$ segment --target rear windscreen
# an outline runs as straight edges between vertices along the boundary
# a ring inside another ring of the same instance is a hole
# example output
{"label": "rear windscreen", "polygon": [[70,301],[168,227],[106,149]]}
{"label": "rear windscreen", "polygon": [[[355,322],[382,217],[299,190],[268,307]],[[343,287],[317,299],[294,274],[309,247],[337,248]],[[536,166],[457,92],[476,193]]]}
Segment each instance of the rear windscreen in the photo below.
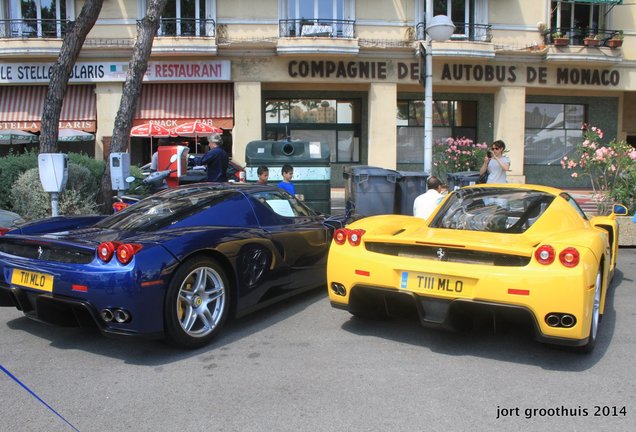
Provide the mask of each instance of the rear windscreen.
{"label": "rear windscreen", "polygon": [[455,191],[446,201],[431,223],[429,227],[489,232],[512,233],[522,233],[532,226],[542,215],[554,199],[554,195],[538,191],[528,190],[493,188],[474,188]]}

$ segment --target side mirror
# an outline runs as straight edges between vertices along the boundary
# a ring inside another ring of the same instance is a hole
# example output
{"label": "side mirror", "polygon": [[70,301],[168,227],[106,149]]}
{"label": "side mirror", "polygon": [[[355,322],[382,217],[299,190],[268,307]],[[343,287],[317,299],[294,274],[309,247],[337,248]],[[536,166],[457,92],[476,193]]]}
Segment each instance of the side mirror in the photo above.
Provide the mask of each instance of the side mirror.
{"label": "side mirror", "polygon": [[626,215],[628,214],[628,210],[627,207],[621,204],[614,204],[613,208],[612,213],[616,215]]}

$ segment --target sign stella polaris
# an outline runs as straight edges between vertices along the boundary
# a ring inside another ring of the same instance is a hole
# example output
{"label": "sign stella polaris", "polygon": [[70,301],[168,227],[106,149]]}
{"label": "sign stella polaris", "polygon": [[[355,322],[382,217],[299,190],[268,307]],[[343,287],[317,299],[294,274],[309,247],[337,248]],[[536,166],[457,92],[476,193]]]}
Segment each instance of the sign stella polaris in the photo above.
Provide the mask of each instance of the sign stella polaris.
{"label": "sign stella polaris", "polygon": [[[186,62],[175,61],[171,62],[149,62],[144,81],[160,82],[165,81],[185,81],[189,82],[200,81],[229,81],[231,77],[231,64],[229,60],[214,60],[212,61]],[[78,62],[73,67],[69,81],[74,83],[91,82],[121,82],[125,81],[128,63],[118,62]],[[53,63],[0,63],[0,83],[14,84],[19,83],[49,83],[52,71]]]}

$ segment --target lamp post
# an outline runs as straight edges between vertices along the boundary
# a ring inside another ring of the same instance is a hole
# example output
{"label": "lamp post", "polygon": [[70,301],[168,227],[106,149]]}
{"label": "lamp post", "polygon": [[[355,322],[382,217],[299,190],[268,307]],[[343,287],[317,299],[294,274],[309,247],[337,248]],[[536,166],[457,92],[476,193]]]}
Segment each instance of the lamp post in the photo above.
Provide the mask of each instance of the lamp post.
{"label": "lamp post", "polygon": [[424,127],[424,171],[430,175],[432,171],[433,143],[433,133],[432,110],[433,103],[432,70],[432,41],[434,40],[439,42],[447,40],[451,37],[455,29],[451,19],[445,15],[438,15],[433,17],[433,11],[432,0],[426,0],[426,30],[425,75],[425,80],[424,84],[425,90],[425,103],[424,108],[425,112]]}

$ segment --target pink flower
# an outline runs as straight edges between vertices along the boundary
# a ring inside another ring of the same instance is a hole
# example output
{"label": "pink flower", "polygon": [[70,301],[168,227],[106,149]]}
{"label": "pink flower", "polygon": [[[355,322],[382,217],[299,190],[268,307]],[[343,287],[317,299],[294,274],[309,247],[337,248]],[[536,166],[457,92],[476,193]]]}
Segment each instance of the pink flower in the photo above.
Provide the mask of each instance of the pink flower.
{"label": "pink flower", "polygon": [[571,175],[572,178],[576,178],[578,177],[578,173],[577,172],[573,172]]}
{"label": "pink flower", "polygon": [[636,149],[634,150],[632,150],[629,154],[628,152],[628,156],[633,160],[636,160]]}

